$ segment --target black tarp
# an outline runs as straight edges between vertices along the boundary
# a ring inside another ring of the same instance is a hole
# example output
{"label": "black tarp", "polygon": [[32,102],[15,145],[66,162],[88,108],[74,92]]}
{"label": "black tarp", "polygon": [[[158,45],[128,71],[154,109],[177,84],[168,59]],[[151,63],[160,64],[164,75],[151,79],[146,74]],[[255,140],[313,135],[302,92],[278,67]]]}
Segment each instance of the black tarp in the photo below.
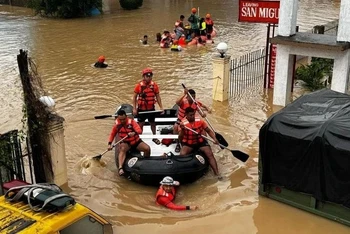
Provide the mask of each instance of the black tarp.
{"label": "black tarp", "polygon": [[261,182],[264,184],[268,183],[283,186],[294,191],[307,193],[322,201],[328,201],[343,205],[350,208],[350,96],[346,94],[340,93],[330,90],[325,89],[302,96],[278,112],[272,115],[264,124],[260,130],[259,136],[260,152],[262,167],[262,175]]}

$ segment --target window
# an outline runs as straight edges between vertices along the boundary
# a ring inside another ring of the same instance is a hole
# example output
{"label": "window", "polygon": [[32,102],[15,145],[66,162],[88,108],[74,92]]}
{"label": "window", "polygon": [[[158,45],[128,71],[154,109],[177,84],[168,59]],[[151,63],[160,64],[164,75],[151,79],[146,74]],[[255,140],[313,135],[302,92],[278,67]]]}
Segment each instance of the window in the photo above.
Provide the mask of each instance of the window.
{"label": "window", "polygon": [[104,233],[104,229],[103,224],[99,223],[96,219],[90,216],[86,216],[81,219],[77,221],[69,226],[65,228],[60,231],[60,234],[80,234],[78,233],[87,234],[102,234]]}

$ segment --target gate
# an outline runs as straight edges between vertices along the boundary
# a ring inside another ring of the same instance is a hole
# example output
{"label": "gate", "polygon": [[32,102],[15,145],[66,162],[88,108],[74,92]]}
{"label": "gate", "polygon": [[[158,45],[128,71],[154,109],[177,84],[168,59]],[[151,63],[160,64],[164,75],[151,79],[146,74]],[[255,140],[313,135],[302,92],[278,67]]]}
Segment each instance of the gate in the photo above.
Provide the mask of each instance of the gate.
{"label": "gate", "polygon": [[265,77],[265,70],[266,48],[249,53],[238,58],[231,60],[229,94],[230,98],[240,98],[245,94],[249,95],[253,95],[259,91],[263,90]]}
{"label": "gate", "polygon": [[[33,184],[33,176],[32,163],[31,156],[29,152],[24,153],[22,150],[20,137],[18,135],[18,130],[14,130],[4,134],[0,136],[0,195],[4,193],[2,185],[7,182],[15,179],[23,181],[29,181]],[[28,146],[27,137],[24,141],[27,149],[29,149]]]}

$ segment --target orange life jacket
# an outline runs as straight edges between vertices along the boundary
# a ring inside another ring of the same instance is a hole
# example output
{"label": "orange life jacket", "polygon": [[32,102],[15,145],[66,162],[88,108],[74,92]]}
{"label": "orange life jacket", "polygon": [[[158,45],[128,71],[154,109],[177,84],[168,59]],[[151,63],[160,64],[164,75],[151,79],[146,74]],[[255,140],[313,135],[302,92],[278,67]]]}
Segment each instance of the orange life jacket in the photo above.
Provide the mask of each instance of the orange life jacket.
{"label": "orange life jacket", "polygon": [[146,84],[146,82],[142,81],[140,83],[141,88],[141,92],[138,96],[138,108],[141,110],[150,110],[154,109],[154,106],[156,102],[156,95],[154,89],[155,84],[152,80],[149,84]]}
{"label": "orange life jacket", "polygon": [[176,191],[174,187],[172,187],[172,191],[171,193],[167,193],[162,187],[161,185],[156,194],[156,203],[159,205],[161,205],[157,202],[158,198],[158,197],[163,196],[168,197],[171,202],[175,197],[176,193]]}
{"label": "orange life jacket", "polygon": [[182,130],[185,131],[184,134],[182,141],[182,142],[187,144],[189,145],[193,145],[204,142],[203,136],[202,138],[201,135],[204,129],[203,126],[203,120],[200,120],[202,119],[196,117],[194,122],[190,123],[186,118],[182,120],[183,124],[187,127],[199,133],[199,135],[185,128],[185,129]]}
{"label": "orange life jacket", "polygon": [[[186,98],[183,98],[183,99],[180,106],[179,105],[178,112],[178,119],[180,120],[184,119],[185,115],[185,111],[187,107],[191,107],[192,108],[196,111],[198,108],[198,106],[193,102],[191,105],[189,102]],[[198,102],[197,101],[198,105],[202,105]]]}
{"label": "orange life jacket", "polygon": [[126,125],[122,125],[119,119],[116,119],[115,124],[116,122],[117,133],[120,138],[123,138],[129,134],[127,133],[134,132],[136,133],[133,137],[128,137],[122,141],[125,142],[131,145],[133,145],[140,140],[139,136],[136,132],[133,127],[132,122],[133,120],[128,118]]}

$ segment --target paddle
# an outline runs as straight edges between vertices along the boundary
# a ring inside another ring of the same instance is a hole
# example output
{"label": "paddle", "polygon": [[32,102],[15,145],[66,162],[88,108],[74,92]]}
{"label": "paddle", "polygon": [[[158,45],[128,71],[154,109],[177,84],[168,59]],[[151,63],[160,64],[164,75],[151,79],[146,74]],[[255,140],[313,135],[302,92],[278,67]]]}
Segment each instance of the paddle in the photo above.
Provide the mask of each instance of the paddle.
{"label": "paddle", "polygon": [[[217,133],[207,118],[206,116],[205,119],[212,130],[215,134],[215,136],[219,143],[225,147],[220,146],[223,150],[223,148],[228,146],[228,143],[221,134]],[[202,110],[196,101],[189,92],[187,93],[192,100],[196,105],[202,116],[204,114],[203,110]],[[183,83],[182,85],[185,90],[186,88],[184,84]]]}
{"label": "paddle", "polygon": [[[96,116],[93,118],[98,119],[102,119],[112,117],[116,117],[119,115],[99,115],[101,116]],[[146,111],[138,113],[138,115],[142,114],[155,113],[159,113],[164,111],[160,110],[155,110],[153,111]],[[132,115],[132,113],[126,113],[126,115]]]}
{"label": "paddle", "polygon": [[[232,150],[228,148],[223,145],[219,144],[219,146],[230,151],[231,151],[232,155],[238,159],[243,162],[246,162],[249,157],[249,155],[241,151],[237,150]],[[192,129],[187,127],[188,126],[183,126],[187,129],[193,132],[198,135],[202,135],[200,136],[202,137],[214,143],[216,142],[212,139],[206,136],[200,134]]]}
{"label": "paddle", "polygon": [[[106,150],[102,153],[96,156],[92,157],[93,160],[95,160],[99,161],[105,153],[109,151],[108,149]],[[112,145],[112,149],[118,144],[122,141],[128,137],[128,135],[127,135],[120,140]]]}

